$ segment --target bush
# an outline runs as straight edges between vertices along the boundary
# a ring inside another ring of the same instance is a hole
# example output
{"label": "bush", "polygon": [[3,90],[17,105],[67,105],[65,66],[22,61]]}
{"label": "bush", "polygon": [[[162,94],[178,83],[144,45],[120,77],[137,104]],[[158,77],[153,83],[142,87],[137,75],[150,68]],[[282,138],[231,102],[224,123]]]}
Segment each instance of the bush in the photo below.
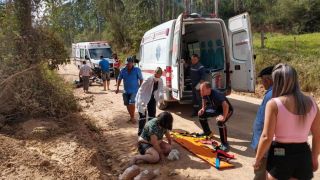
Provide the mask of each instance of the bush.
{"label": "bush", "polygon": [[9,80],[4,83],[3,86],[4,87],[0,92],[0,98],[3,102],[0,102],[0,114],[8,115],[16,117],[17,115],[22,116],[26,116],[37,117],[42,116],[59,117],[67,115],[68,113],[76,111],[78,108],[77,102],[74,97],[72,91],[71,86],[65,84],[61,77],[58,76],[55,71],[50,71],[46,65],[42,65],[40,66],[20,74],[16,75]]}

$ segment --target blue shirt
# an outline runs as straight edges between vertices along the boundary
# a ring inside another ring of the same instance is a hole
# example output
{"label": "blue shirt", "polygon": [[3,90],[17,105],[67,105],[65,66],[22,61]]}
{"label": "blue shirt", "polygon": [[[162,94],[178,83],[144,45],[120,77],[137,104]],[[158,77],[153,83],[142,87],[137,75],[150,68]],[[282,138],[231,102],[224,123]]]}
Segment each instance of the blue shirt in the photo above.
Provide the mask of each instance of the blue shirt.
{"label": "blue shirt", "polygon": [[268,101],[272,98],[272,87],[270,87],[265,94],[264,98],[261,105],[260,105],[257,113],[256,118],[253,125],[253,134],[252,138],[251,147],[256,150],[260,139],[260,137],[262,133],[264,125],[265,111],[266,105]]}
{"label": "blue shirt", "polygon": [[124,84],[124,93],[129,94],[133,93],[137,93],[139,86],[139,80],[143,80],[142,74],[140,69],[137,67],[133,67],[129,74],[127,67],[126,67],[122,69],[121,70],[119,76],[118,75],[118,80],[122,80],[123,78]]}
{"label": "blue shirt", "polygon": [[107,72],[111,71],[109,69],[109,59],[104,58],[100,60],[102,61],[99,62],[99,66],[100,66],[102,71],[105,72],[109,73]]}
{"label": "blue shirt", "polygon": [[199,62],[196,64],[192,64],[190,68],[190,75],[193,88],[194,87],[201,81],[199,80],[204,80],[205,78],[205,70],[204,66],[200,63]]}

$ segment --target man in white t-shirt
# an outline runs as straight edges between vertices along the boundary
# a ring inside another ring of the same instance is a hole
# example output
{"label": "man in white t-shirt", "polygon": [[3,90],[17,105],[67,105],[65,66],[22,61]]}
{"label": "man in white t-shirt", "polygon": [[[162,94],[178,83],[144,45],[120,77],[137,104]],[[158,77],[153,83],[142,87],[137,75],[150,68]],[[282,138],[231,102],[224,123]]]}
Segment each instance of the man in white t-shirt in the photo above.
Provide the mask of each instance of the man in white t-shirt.
{"label": "man in white t-shirt", "polygon": [[90,92],[88,91],[89,87],[89,81],[91,74],[92,76],[92,71],[91,67],[86,64],[86,61],[83,61],[83,65],[80,69],[79,76],[82,80],[83,82],[83,88],[85,93],[86,93]]}

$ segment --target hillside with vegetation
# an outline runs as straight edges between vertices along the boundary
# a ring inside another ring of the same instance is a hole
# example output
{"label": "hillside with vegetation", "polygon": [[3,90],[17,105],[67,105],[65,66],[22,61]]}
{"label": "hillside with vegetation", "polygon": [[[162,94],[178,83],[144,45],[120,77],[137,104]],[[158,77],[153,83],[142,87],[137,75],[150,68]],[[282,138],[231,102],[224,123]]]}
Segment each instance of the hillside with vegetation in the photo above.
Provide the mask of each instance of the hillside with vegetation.
{"label": "hillside with vegetation", "polygon": [[299,74],[300,84],[303,90],[307,92],[311,92],[317,95],[320,95],[320,86],[319,82],[320,76],[320,33],[315,33],[296,35],[285,35],[277,33],[268,33],[266,36],[267,38],[265,42],[265,48],[261,48],[260,41],[260,34],[254,34],[254,51],[257,56],[256,63],[256,71],[258,72],[264,67],[270,65],[274,65],[281,62],[285,62],[294,66],[297,70]]}

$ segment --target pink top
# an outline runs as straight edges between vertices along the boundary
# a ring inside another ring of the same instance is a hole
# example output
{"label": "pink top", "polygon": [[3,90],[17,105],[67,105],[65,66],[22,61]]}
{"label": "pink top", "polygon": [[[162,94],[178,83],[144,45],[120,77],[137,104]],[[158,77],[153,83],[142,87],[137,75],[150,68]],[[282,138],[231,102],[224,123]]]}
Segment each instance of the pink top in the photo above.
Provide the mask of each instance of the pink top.
{"label": "pink top", "polygon": [[314,120],[317,113],[317,110],[315,102],[312,99],[313,105],[310,111],[306,115],[304,120],[298,118],[302,116],[296,115],[294,114],[287,109],[283,104],[279,98],[273,98],[277,105],[278,109],[277,120],[276,124],[275,133],[273,140],[279,142],[298,143],[307,142],[308,135],[310,131],[313,120]]}

